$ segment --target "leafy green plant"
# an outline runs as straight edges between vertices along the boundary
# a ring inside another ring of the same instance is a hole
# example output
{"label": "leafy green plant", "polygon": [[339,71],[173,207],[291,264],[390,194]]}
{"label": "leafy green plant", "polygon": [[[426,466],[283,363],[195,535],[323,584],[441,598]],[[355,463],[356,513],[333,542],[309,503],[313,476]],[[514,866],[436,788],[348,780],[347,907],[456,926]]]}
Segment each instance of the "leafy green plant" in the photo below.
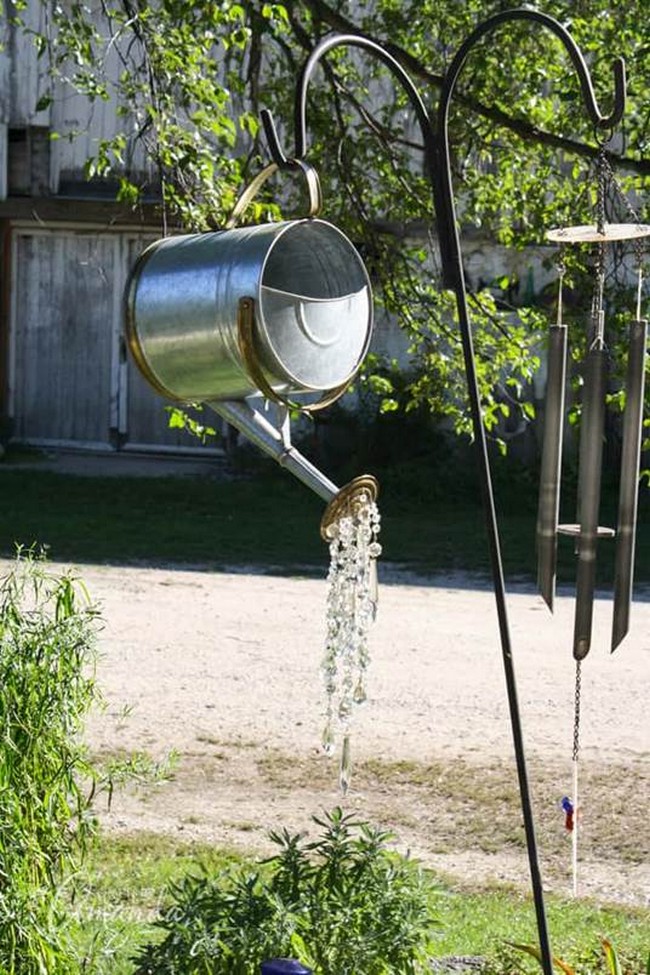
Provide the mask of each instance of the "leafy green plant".
{"label": "leafy green plant", "polygon": [[433,925],[433,884],[415,863],[388,850],[390,834],[354,819],[338,808],[315,822],[323,831],[312,843],[285,830],[269,834],[279,853],[253,868],[223,871],[215,876],[190,876],[171,888],[172,900],[155,924],[164,938],[145,947],[136,960],[138,975],[200,975],[255,975],[262,960],[279,956],[298,957],[318,975],[352,975],[353,971],[371,975],[414,975],[426,971]]}
{"label": "leafy green plant", "polygon": [[68,934],[66,888],[95,830],[90,811],[93,772],[79,736],[85,714],[98,696],[93,674],[94,647],[98,616],[79,581],[69,574],[58,576],[48,571],[43,558],[19,551],[15,565],[0,586],[0,971],[5,975],[69,975],[77,969]]}

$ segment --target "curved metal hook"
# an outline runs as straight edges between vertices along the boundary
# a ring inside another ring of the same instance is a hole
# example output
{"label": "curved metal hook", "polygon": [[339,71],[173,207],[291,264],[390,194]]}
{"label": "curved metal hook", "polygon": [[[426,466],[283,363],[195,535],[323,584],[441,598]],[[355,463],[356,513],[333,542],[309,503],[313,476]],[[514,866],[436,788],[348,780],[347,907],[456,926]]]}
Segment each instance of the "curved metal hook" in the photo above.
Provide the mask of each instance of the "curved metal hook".
{"label": "curved metal hook", "polygon": [[621,120],[625,110],[626,92],[625,61],[621,58],[616,58],[612,64],[614,87],[613,108],[609,115],[603,115],[597,101],[588,67],[578,46],[569,32],[559,21],[547,14],[526,8],[517,8],[494,15],[481,23],[459,48],[446,74],[442,89],[438,116],[441,121],[446,118],[449,104],[459,75],[471,49],[484,36],[508,21],[525,20],[537,22],[551,30],[563,43],[578,75],[585,107],[594,126],[605,130],[614,128]]}
{"label": "curved metal hook", "polygon": [[440,150],[436,201],[444,281],[447,287],[464,289],[460,244],[458,238],[451,174],[448,124],[450,104],[459,75],[473,46],[486,35],[508,21],[529,21],[536,22],[547,28],[561,40],[570,57],[579,79],[585,107],[594,127],[604,131],[611,131],[620,121],[625,111],[626,95],[625,61],[620,57],[613,61],[614,97],[612,111],[607,115],[602,114],[596,98],[588,67],[578,46],[569,32],[554,18],[544,13],[526,8],[516,8],[495,15],[480,24],[459,48],[444,78],[438,110],[438,127]]}
{"label": "curved metal hook", "polygon": [[[460,72],[473,46],[484,36],[505,22],[519,20],[536,21],[549,28],[563,43],[577,72],[586,108],[594,127],[611,131],[620,121],[625,111],[626,95],[625,61],[619,57],[612,62],[614,86],[613,110],[607,115],[602,114],[597,101],[588,67],[579,48],[569,32],[554,18],[549,15],[526,8],[516,8],[495,15],[479,25],[458,50],[445,76],[438,115],[439,119],[446,121],[449,105]],[[295,149],[291,159],[302,160],[306,151],[306,103],[308,86],[315,68],[324,54],[336,47],[346,45],[355,46],[369,50],[385,63],[402,84],[412,103],[424,134],[426,144],[429,138],[430,119],[417,89],[399,62],[380,45],[363,35],[349,34],[337,34],[323,39],[314,49],[302,68],[297,85],[294,112],[295,136]],[[272,159],[282,168],[287,168],[292,164],[282,149],[272,114],[268,109],[262,109],[261,118]]]}
{"label": "curved metal hook", "polygon": [[[351,34],[336,34],[325,38],[316,46],[303,66],[297,82],[294,110],[295,142],[295,150],[291,155],[294,160],[299,160],[305,157],[307,149],[306,107],[308,86],[315,69],[322,57],[331,50],[340,46],[354,46],[371,51],[375,55],[387,66],[399,81],[407,94],[415,112],[422,131],[425,147],[425,154],[432,168],[435,155],[435,138],[430,118],[421,96],[407,73],[398,61],[380,45],[363,35]],[[272,114],[268,109],[262,109],[261,118],[272,159],[283,169],[291,162],[281,147]]]}
{"label": "curved metal hook", "polygon": [[[313,51],[303,68],[297,84],[295,107],[295,150],[292,156],[294,161],[303,159],[306,151],[306,100],[309,81],[320,58],[331,49],[343,45],[355,46],[371,51],[392,71],[404,88],[417,115],[425,142],[425,162],[430,180],[437,219],[444,281],[455,291],[471,411],[473,431],[477,449],[495,596],[514,743],[541,953],[542,967],[545,975],[553,975],[553,965],[544,910],[542,882],[539,870],[512,656],[499,537],[485,433],[453,197],[448,131],[449,104],[460,72],[472,47],[483,36],[508,20],[531,20],[549,28],[564,43],[578,75],[587,111],[595,128],[602,130],[612,129],[620,120],[625,108],[625,63],[619,58],[613,65],[615,94],[613,111],[606,117],[600,112],[587,65],[572,37],[560,23],[550,16],[522,7],[493,16],[480,25],[459,49],[444,79],[438,113],[438,129],[436,133],[417,89],[398,61],[377,43],[361,35],[341,34],[323,39]],[[271,112],[264,110],[262,121],[273,160],[282,169],[293,164],[282,150]]]}

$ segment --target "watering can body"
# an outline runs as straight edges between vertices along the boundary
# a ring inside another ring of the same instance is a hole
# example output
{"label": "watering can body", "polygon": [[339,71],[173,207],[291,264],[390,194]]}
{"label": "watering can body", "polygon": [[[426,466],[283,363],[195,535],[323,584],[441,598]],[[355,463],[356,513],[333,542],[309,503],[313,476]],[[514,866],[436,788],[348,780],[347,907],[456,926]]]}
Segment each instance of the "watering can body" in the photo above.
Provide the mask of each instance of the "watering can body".
{"label": "watering can body", "polygon": [[372,300],[370,282],[358,252],[342,232],[324,220],[303,219],[203,234],[165,238],[151,245],[140,256],[130,276],[125,293],[125,316],[129,348],[146,378],[162,395],[184,402],[213,402],[242,399],[259,391],[242,343],[239,315],[242,300],[252,301],[254,312],[251,349],[258,375],[261,371],[269,388],[285,397],[303,393],[323,393],[345,386],[356,373],[368,348],[372,329]]}

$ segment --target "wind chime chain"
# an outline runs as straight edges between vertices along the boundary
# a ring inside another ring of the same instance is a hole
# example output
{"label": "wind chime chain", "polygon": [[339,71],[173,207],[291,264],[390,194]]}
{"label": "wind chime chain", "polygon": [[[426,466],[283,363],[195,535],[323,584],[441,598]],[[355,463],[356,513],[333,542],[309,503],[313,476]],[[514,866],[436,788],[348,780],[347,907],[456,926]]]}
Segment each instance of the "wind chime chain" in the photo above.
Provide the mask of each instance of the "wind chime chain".
{"label": "wind chime chain", "polygon": [[580,748],[580,722],[581,700],[581,665],[582,661],[578,659],[576,663],[574,709],[573,742],[573,747],[572,758],[573,762],[577,762]]}
{"label": "wind chime chain", "polygon": [[[608,186],[612,188],[614,197],[622,205],[628,219],[639,228],[641,221],[638,213],[623,190],[610,162],[604,142],[600,147],[597,159],[598,185],[597,215],[598,231],[604,231],[606,216],[606,198]],[[634,238],[633,245],[635,268],[638,276],[637,289],[637,305],[636,316],[639,321],[641,316],[644,269],[647,250],[647,238],[640,236]],[[596,273],[597,281],[597,290],[604,289],[604,273],[605,249],[604,244],[599,244]],[[596,317],[595,303],[593,313],[596,324],[594,341],[598,341],[599,332]]]}
{"label": "wind chime chain", "polygon": [[569,805],[572,809],[571,824],[570,828],[572,835],[572,888],[574,898],[578,893],[578,842],[580,809],[579,802],[579,765],[580,735],[581,685],[581,659],[576,659],[574,710],[573,745],[572,763],[573,767],[573,804],[569,800]]}
{"label": "wind chime chain", "polygon": [[603,146],[599,154],[599,164],[602,168],[603,173],[605,177],[605,182],[611,185],[615,193],[616,198],[621,202],[628,216],[634,224],[641,225],[640,217],[621,186],[609,161],[607,152]]}
{"label": "wind chime chain", "polygon": [[597,246],[597,252],[595,264],[595,279],[591,312],[590,347],[600,349],[604,348],[604,313],[605,265],[606,259],[605,244],[601,242]]}
{"label": "wind chime chain", "polygon": [[608,176],[611,171],[606,156],[605,146],[603,144],[599,150],[596,163],[597,175],[597,195],[596,214],[597,228],[598,232],[602,234],[605,230],[606,214],[606,193]]}
{"label": "wind chime chain", "polygon": [[[612,187],[615,197],[622,205],[628,219],[637,226],[641,226],[641,217],[630,201],[628,196],[624,191],[609,160],[605,146],[600,147],[597,164],[601,173],[604,187],[608,184]],[[643,266],[646,246],[646,238],[638,237],[634,239],[633,246],[637,268],[640,270]],[[605,204],[603,191],[603,210]]]}

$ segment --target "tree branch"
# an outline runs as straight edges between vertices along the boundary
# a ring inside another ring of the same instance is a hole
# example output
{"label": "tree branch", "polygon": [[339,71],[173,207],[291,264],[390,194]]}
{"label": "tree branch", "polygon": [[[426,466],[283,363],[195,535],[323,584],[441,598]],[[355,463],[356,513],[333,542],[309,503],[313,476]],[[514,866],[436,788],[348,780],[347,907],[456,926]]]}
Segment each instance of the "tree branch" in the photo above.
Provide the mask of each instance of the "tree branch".
{"label": "tree branch", "polygon": [[[457,103],[500,126],[514,133],[525,141],[549,146],[568,153],[590,159],[597,157],[598,148],[578,140],[548,132],[521,118],[515,117],[497,107],[489,106],[470,96],[459,93],[454,97]],[[377,43],[381,44],[413,77],[438,90],[442,87],[443,76],[428,70],[419,59],[400,46],[372,35],[368,35]],[[323,0],[302,0],[301,5],[309,10],[334,30],[359,35],[363,34],[354,22],[333,9]],[[643,176],[650,176],[650,159],[639,159],[623,154],[612,153],[609,158],[615,167]]]}

